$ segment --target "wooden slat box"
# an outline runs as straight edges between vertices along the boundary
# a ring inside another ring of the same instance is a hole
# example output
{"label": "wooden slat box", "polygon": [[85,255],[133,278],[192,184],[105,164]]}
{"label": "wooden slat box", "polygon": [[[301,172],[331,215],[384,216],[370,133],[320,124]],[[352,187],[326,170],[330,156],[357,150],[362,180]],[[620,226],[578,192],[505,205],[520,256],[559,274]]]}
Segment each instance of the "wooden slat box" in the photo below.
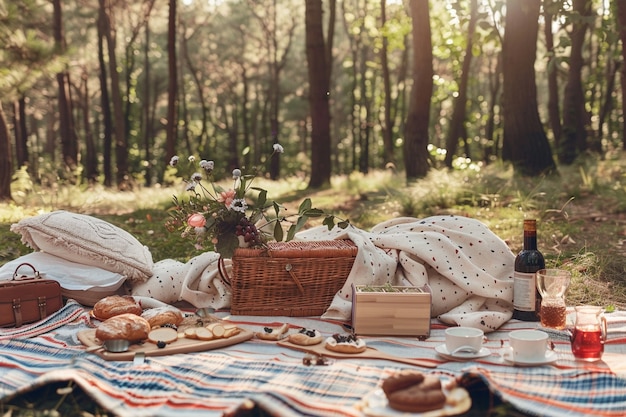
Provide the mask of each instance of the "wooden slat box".
{"label": "wooden slat box", "polygon": [[352,320],[352,325],[355,333],[359,335],[384,336],[429,336],[432,300],[430,287],[399,287],[385,286],[353,285]]}

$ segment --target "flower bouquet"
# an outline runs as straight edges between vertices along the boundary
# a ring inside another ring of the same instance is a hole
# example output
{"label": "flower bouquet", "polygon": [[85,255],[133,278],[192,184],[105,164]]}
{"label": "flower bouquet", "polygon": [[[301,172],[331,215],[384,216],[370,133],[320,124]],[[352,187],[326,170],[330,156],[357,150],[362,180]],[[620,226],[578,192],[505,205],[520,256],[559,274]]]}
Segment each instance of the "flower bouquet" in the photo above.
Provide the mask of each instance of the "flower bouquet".
{"label": "flower bouquet", "polygon": [[[312,206],[312,201],[308,197],[301,203],[296,214],[286,215],[285,208],[276,202],[268,199],[267,190],[253,186],[253,181],[257,175],[256,169],[253,173],[245,173],[240,169],[233,169],[232,174],[233,183],[231,188],[225,188],[217,184],[214,179],[214,161],[202,160],[198,162],[193,155],[188,158],[189,168],[193,173],[185,181],[189,199],[173,197],[174,205],[170,211],[170,217],[165,225],[170,232],[180,230],[183,237],[191,239],[197,249],[211,248],[208,244],[223,258],[232,258],[236,249],[241,247],[264,248],[268,241],[274,240],[278,242],[292,240],[297,232],[302,229],[310,218],[324,217],[323,224],[330,230],[336,225],[345,229],[349,223]],[[283,146],[274,143],[272,157],[283,152]],[[170,166],[179,167],[181,162],[177,155],[170,159]],[[284,227],[285,223],[289,225],[285,234]]]}

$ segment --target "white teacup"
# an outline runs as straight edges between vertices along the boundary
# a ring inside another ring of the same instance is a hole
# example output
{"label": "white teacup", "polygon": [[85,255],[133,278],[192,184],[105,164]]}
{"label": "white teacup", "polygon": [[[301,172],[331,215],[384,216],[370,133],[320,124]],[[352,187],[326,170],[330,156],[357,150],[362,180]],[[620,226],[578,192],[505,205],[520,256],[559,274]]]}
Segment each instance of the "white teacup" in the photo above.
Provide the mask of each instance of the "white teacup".
{"label": "white teacup", "polygon": [[548,334],[542,331],[536,330],[516,330],[509,333],[510,344],[512,351],[513,360],[523,362],[538,362],[545,360],[548,342]]}
{"label": "white teacup", "polygon": [[480,329],[458,326],[460,327],[450,327],[445,330],[445,343],[447,351],[451,354],[458,353],[462,351],[479,352],[482,347],[484,339],[484,332]]}

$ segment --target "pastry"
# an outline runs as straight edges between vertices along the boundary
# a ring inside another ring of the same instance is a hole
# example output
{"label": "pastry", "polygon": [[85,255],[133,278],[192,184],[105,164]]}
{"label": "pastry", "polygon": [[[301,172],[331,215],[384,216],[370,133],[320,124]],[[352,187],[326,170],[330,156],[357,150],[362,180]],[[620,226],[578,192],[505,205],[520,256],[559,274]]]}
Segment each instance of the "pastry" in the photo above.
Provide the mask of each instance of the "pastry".
{"label": "pastry", "polygon": [[132,296],[111,295],[100,300],[93,306],[92,314],[96,318],[103,321],[115,316],[122,314],[129,313],[137,315],[141,315],[143,311],[141,307]]}
{"label": "pastry", "polygon": [[325,348],[331,351],[342,353],[347,353],[351,354],[360,353],[366,350],[367,347],[365,341],[352,334],[334,334],[334,335],[326,339]]}
{"label": "pastry", "polygon": [[433,376],[428,376],[416,371],[406,371],[390,377],[383,381],[382,388],[387,398],[389,406],[394,410],[406,412],[417,413],[440,409],[446,404],[446,397],[443,391],[440,379]]}
{"label": "pastry", "polygon": [[272,340],[276,341],[282,339],[288,331],[288,325],[285,323],[279,327],[264,327],[263,331],[255,333],[256,337],[263,340]]}
{"label": "pastry", "polygon": [[184,318],[183,314],[178,308],[171,306],[164,306],[144,310],[141,316],[145,318],[150,324],[152,328],[166,325],[175,326],[180,325]]}
{"label": "pastry", "polygon": [[130,313],[125,313],[110,318],[100,323],[96,329],[95,337],[101,341],[120,339],[135,342],[147,339],[151,328],[147,320],[138,315]]}
{"label": "pastry", "polygon": [[320,343],[324,340],[321,334],[318,330],[302,328],[298,333],[290,334],[288,337],[289,342],[297,345],[306,346],[315,345]]}

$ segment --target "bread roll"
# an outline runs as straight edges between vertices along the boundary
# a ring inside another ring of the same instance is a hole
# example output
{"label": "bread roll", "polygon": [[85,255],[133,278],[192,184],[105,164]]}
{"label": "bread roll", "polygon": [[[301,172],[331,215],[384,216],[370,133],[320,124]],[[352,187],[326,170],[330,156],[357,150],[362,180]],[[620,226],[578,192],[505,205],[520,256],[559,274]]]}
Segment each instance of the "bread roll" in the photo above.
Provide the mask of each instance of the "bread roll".
{"label": "bread roll", "polygon": [[93,308],[93,313],[94,317],[100,320],[106,320],[117,315],[129,313],[137,315],[141,315],[143,311],[141,307],[132,296],[111,295],[102,299],[95,304]]}
{"label": "bread roll", "polygon": [[183,314],[178,308],[171,306],[164,306],[144,310],[141,316],[147,320],[150,324],[152,328],[158,327],[163,325],[168,324],[176,326],[180,325],[184,318]]}
{"label": "bread roll", "polygon": [[95,337],[101,341],[120,339],[127,340],[133,342],[146,340],[151,329],[147,320],[135,314],[129,313],[125,313],[110,318],[100,323],[96,330]]}

